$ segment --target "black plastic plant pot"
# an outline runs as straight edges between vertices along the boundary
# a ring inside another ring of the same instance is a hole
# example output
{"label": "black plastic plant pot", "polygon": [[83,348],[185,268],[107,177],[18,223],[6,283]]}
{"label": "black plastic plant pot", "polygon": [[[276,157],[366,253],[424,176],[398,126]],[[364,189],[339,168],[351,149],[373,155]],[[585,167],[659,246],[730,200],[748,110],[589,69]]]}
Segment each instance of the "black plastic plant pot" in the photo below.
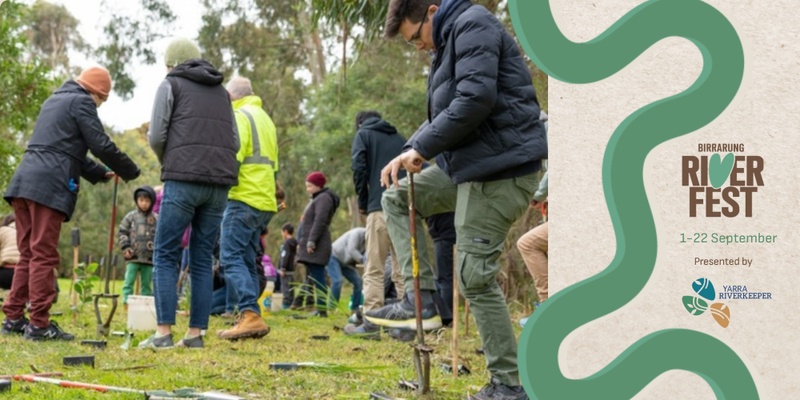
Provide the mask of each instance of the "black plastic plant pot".
{"label": "black plastic plant pot", "polygon": [[95,357],[93,356],[69,356],[63,358],[63,364],[67,366],[79,366],[84,365],[91,366],[93,369],[95,365],[94,366]]}
{"label": "black plastic plant pot", "polygon": [[107,341],[103,340],[81,340],[81,345],[91,346],[92,347],[100,349],[105,349],[107,346]]}

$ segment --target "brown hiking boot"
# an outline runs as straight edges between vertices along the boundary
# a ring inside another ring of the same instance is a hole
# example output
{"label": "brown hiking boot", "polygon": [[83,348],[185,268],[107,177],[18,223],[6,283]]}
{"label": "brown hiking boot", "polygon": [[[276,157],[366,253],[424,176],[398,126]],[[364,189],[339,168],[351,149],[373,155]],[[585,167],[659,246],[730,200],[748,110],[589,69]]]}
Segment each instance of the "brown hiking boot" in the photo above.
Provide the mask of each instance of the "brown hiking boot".
{"label": "brown hiking boot", "polygon": [[240,317],[235,326],[232,328],[218,333],[218,337],[222,339],[233,340],[253,338],[261,338],[267,335],[270,329],[263,320],[260,315],[247,309]]}

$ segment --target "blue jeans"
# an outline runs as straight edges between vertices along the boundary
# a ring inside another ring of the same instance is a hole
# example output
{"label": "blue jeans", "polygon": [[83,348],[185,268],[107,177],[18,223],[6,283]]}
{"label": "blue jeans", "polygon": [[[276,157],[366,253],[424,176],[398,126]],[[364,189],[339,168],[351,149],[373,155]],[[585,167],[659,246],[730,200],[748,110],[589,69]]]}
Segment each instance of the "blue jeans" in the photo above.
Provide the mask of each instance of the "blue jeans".
{"label": "blue jeans", "polygon": [[336,257],[332,256],[329,261],[326,267],[328,275],[331,280],[331,303],[330,308],[336,308],[334,302],[338,303],[340,299],[341,290],[343,283],[343,277],[353,284],[352,306],[351,309],[356,310],[361,303],[362,293],[362,280],[355,268],[348,265],[343,265]]}
{"label": "blue jeans", "polygon": [[[226,275],[224,276],[225,282],[225,287],[221,289],[224,291],[225,295],[224,312],[230,314],[234,314],[236,311],[239,302],[239,298],[237,294],[236,290],[230,282]],[[222,268],[221,264],[219,268]]]}
{"label": "blue jeans", "polygon": [[[189,257],[189,251],[188,247],[182,249],[181,254],[181,259],[178,272],[179,276],[185,272],[189,267],[190,262]],[[185,279],[177,289],[178,298],[180,299],[186,295],[186,288],[191,286],[191,277],[189,276],[187,270],[187,274]]]}
{"label": "blue jeans", "polygon": [[154,283],[157,320],[158,325],[174,325],[177,302],[178,267],[181,256],[181,240],[186,227],[192,225],[189,250],[191,262],[191,303],[189,328],[207,329],[213,288],[212,270],[213,266],[213,248],[218,237],[223,213],[225,208],[229,187],[224,186],[169,180],[164,183],[164,193],[155,238],[154,261]]}
{"label": "blue jeans", "polygon": [[315,290],[316,304],[317,309],[321,311],[323,310],[327,310],[326,298],[327,288],[325,276],[325,265],[308,263],[305,263],[308,271],[308,275]]}
{"label": "blue jeans", "polygon": [[210,313],[210,315],[219,315],[225,313],[226,297],[226,287],[221,287],[213,291],[212,298],[212,303]]}
{"label": "blue jeans", "polygon": [[242,202],[231,200],[227,204],[222,222],[222,230],[220,244],[220,265],[224,273],[227,291],[227,298],[226,311],[232,311],[233,305],[237,305],[240,313],[248,310],[260,314],[260,308],[257,303],[259,296],[259,276],[262,272],[257,259],[257,251],[260,245],[260,234],[275,213],[257,210]]}

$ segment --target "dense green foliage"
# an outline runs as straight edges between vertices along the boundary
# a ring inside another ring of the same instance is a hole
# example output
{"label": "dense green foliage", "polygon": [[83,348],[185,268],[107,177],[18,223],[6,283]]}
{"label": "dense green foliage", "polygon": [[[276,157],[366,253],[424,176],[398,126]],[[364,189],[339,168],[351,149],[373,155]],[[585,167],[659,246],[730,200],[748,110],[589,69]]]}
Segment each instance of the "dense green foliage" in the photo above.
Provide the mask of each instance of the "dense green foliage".
{"label": "dense green foliage", "polygon": [[[0,103],[0,162],[0,182],[4,188],[21,156],[24,141],[30,134],[41,103],[45,100],[54,86],[54,82],[45,63],[27,53],[28,42],[25,33],[26,23],[29,19],[31,9],[16,1],[7,1],[0,4],[0,85],[3,89],[3,99]],[[0,212],[4,213],[10,210],[6,204],[0,204]]]}

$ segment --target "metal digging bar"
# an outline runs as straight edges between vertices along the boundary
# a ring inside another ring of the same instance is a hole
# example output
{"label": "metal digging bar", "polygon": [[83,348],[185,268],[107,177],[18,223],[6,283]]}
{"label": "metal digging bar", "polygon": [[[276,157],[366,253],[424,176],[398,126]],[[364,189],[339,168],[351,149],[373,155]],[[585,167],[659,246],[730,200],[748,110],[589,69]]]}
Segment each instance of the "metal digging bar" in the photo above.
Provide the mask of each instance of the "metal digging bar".
{"label": "metal digging bar", "polygon": [[103,393],[116,392],[142,395],[145,399],[154,400],[170,400],[185,399],[208,400],[245,400],[241,397],[213,391],[198,393],[193,389],[189,388],[176,390],[172,392],[162,390],[148,391],[137,389],[104,385],[73,381],[69,381],[28,374],[29,375],[14,375],[13,379],[17,381],[23,381],[33,383],[45,383],[57,385],[64,388],[74,388],[92,390]]}
{"label": "metal digging bar", "polygon": [[424,340],[424,333],[422,321],[422,304],[420,288],[419,267],[419,258],[416,240],[416,211],[415,206],[414,173],[408,173],[409,185],[409,209],[411,244],[411,253],[412,261],[415,297],[415,312],[417,332],[417,342],[412,344],[414,351],[414,363],[419,384],[417,388],[417,394],[422,396],[430,392],[430,353],[434,350],[430,347],[425,345]]}
{"label": "metal digging bar", "polygon": [[66,388],[77,388],[94,390],[102,393],[113,392],[133,393],[137,394],[146,395],[146,391],[142,390],[111,386],[87,383],[63,380],[33,375],[14,375],[13,380],[22,381],[33,383],[48,383],[57,385]]}
{"label": "metal digging bar", "polygon": [[71,230],[71,239],[73,250],[73,265],[72,280],[70,285],[69,296],[71,303],[70,303],[73,310],[77,309],[77,293],[74,289],[74,286],[77,279],[76,272],[79,262],[80,233],[80,229],[76,227]]}
{"label": "metal digging bar", "polygon": [[[118,294],[111,294],[109,288],[114,241],[117,207],[117,196],[119,181],[119,177],[115,175],[112,203],[112,215],[110,229],[110,234],[108,250],[108,255],[103,263],[105,266],[105,282],[104,293],[94,295],[94,309],[97,322],[97,334],[106,337],[110,334],[110,325],[118,305]],[[107,319],[104,321],[101,316],[99,306],[99,302],[101,298],[106,299],[111,299],[112,307]]]}

